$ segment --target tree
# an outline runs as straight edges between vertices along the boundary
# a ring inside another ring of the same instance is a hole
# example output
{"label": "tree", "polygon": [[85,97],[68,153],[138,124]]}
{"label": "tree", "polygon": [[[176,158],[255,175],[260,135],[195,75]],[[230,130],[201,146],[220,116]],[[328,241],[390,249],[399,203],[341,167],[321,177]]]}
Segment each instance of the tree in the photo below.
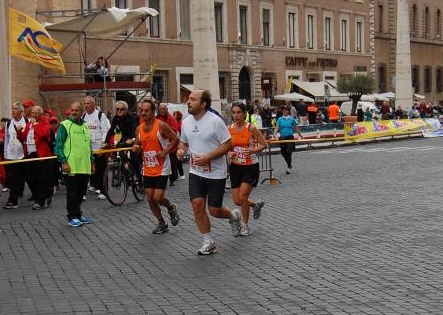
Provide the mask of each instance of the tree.
{"label": "tree", "polygon": [[346,93],[351,100],[352,100],[352,104],[351,115],[355,115],[358,102],[361,98],[362,95],[372,93],[374,88],[374,80],[373,76],[369,75],[357,75],[352,77],[341,77],[337,83],[337,88],[340,93]]}

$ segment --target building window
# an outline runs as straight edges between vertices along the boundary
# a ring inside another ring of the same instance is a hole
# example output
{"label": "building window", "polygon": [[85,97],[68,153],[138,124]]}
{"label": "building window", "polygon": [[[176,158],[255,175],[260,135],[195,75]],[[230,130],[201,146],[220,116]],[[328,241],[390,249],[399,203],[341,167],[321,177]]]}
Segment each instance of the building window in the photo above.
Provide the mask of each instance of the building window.
{"label": "building window", "polygon": [[313,49],[314,47],[314,16],[312,15],[308,15],[307,18],[307,34],[306,38],[307,42],[306,44],[308,49]]}
{"label": "building window", "polygon": [[356,50],[357,52],[361,52],[362,50],[362,40],[363,26],[361,21],[357,21],[356,24]]}
{"label": "building window", "polygon": [[420,71],[420,67],[418,66],[413,66],[412,69],[412,84],[414,91],[414,93],[419,93],[420,91],[420,74],[419,76]]}
{"label": "building window", "polygon": [[380,65],[378,68],[378,92],[381,93],[387,92],[387,70],[386,65]]}
{"label": "building window", "polygon": [[441,38],[442,26],[442,22],[441,11],[439,8],[436,12],[435,25],[435,37],[437,38]]}
{"label": "building window", "polygon": [[295,47],[296,39],[296,14],[293,12],[289,12],[288,15],[288,43],[289,47],[293,48]]}
{"label": "building window", "polygon": [[180,20],[180,24],[179,37],[183,39],[189,39],[191,38],[190,25],[190,4],[189,0],[179,0]]}
{"label": "building window", "polygon": [[384,17],[384,13],[383,9],[384,9],[383,5],[378,5],[378,31],[379,33],[383,33],[384,31],[384,20],[383,22]]}
{"label": "building window", "polygon": [[324,29],[325,35],[325,50],[331,50],[331,19],[330,17],[326,17],[324,22],[325,22]]}
{"label": "building window", "polygon": [[115,6],[118,8],[123,9],[127,8],[127,5],[126,0],[115,0]]}
{"label": "building window", "polygon": [[154,9],[158,11],[159,13],[157,16],[149,16],[149,33],[150,37],[160,37],[160,4],[160,0],[149,0],[149,7]]}
{"label": "building window", "polygon": [[262,42],[264,46],[269,46],[270,44],[270,10],[268,9],[264,9],[262,10],[263,28],[263,35]]}
{"label": "building window", "polygon": [[91,9],[92,5],[91,4],[91,0],[81,0],[81,10],[83,11],[87,11],[84,13],[88,13],[86,12]]}
{"label": "building window", "polygon": [[432,90],[432,71],[431,67],[427,66],[424,70],[424,92],[427,93],[431,92]]}
{"label": "building window", "polygon": [[247,30],[247,16],[248,10],[247,6],[240,6],[239,9],[240,25],[239,40],[241,44],[247,44],[248,35]]}
{"label": "building window", "polygon": [[223,42],[223,3],[215,3],[214,5],[215,21],[215,25],[216,41],[219,42]]}
{"label": "building window", "polygon": [[347,20],[341,20],[341,32],[340,45],[340,49],[343,51],[347,51],[347,45],[348,37],[347,39],[348,27]]}
{"label": "building window", "polygon": [[443,68],[437,68],[436,71],[436,92],[443,92]]}
{"label": "building window", "polygon": [[418,10],[416,5],[414,4],[411,11],[411,22],[410,20],[411,26],[411,37],[418,36]]}
{"label": "building window", "polygon": [[426,38],[430,38],[431,34],[430,33],[430,14],[429,7],[426,7],[424,11],[424,32],[423,36]]}

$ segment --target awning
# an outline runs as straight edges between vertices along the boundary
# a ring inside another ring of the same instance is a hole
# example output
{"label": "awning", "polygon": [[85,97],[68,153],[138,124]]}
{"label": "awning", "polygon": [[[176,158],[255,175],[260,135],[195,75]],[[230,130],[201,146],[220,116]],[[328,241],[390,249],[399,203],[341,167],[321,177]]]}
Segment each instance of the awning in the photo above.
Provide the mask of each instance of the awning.
{"label": "awning", "polygon": [[331,101],[342,101],[349,100],[348,94],[343,94],[338,92],[333,86],[325,81],[315,82],[292,80],[292,83],[297,86],[304,91],[314,97],[316,101],[324,101],[326,98]]}
{"label": "awning", "polygon": [[152,8],[144,7],[133,9],[121,9],[113,7],[88,15],[84,15],[73,18],[66,21],[49,25],[45,27],[50,33],[54,32],[83,33],[87,36],[95,37],[105,39],[115,37],[132,26],[134,24],[141,19],[144,19],[149,16],[154,16],[158,15],[158,11]]}
{"label": "awning", "polygon": [[281,95],[277,95],[273,98],[276,100],[296,101],[298,101],[301,99],[302,99],[306,102],[314,102],[314,99],[311,98],[307,96],[294,92],[290,93],[286,93]]}
{"label": "awning", "polygon": [[181,84],[180,87],[185,90],[191,92],[194,90],[194,85],[190,84]]}

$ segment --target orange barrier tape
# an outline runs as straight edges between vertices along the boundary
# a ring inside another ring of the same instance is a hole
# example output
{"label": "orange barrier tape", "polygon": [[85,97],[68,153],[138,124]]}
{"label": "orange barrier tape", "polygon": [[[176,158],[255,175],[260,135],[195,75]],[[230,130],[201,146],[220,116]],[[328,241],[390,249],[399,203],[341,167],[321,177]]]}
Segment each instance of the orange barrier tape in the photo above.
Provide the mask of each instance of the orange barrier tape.
{"label": "orange barrier tape", "polygon": [[[36,161],[49,160],[58,158],[55,155],[53,156],[38,158],[34,158],[15,160],[9,160],[0,162],[0,165],[5,165],[9,164],[22,163]],[[126,147],[128,148],[123,148],[105,149],[101,149],[93,151],[94,154],[99,154],[124,151],[132,150],[132,147]]]}

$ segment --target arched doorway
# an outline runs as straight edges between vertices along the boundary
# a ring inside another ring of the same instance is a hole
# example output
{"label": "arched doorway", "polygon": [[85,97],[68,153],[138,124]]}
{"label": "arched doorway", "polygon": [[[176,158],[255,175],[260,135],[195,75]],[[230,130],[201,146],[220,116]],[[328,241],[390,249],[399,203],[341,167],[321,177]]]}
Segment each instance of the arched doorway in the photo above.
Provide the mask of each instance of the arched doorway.
{"label": "arched doorway", "polygon": [[250,77],[248,71],[246,67],[243,67],[240,72],[239,75],[239,99],[244,99],[251,100],[251,82]]}

